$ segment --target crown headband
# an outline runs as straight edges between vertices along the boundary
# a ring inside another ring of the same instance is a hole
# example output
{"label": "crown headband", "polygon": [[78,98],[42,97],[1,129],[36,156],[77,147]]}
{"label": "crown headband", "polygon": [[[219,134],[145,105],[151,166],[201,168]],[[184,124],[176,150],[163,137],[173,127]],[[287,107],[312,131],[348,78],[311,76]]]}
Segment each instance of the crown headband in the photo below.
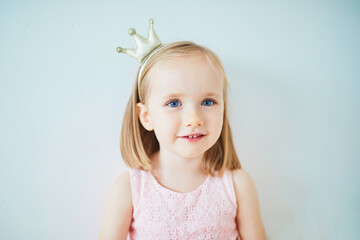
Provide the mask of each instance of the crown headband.
{"label": "crown headband", "polygon": [[153,54],[154,54],[164,46],[156,34],[153,26],[154,20],[150,18],[149,23],[149,34],[147,39],[137,34],[135,28],[130,28],[128,32],[134,39],[137,45],[137,49],[131,49],[118,47],[117,50],[118,53],[124,53],[136,59],[141,65],[139,72],[137,81],[138,93],[141,102],[140,89],[140,81],[143,69],[146,64]]}

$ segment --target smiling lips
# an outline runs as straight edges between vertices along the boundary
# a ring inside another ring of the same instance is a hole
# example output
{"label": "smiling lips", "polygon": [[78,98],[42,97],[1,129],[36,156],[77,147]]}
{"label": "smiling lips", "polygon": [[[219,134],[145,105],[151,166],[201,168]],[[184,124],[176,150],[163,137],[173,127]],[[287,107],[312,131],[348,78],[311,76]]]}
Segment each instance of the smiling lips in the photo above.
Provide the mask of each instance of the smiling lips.
{"label": "smiling lips", "polygon": [[196,134],[191,134],[184,136],[183,136],[179,138],[185,139],[191,142],[197,141],[203,138],[205,135],[201,133],[194,133]]}

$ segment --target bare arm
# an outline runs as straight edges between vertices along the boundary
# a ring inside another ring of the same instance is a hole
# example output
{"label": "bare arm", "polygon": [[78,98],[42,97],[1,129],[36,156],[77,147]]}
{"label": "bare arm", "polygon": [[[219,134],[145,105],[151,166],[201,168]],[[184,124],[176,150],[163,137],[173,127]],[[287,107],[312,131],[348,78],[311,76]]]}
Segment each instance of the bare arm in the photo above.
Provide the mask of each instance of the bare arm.
{"label": "bare arm", "polygon": [[129,170],[119,176],[112,185],[107,197],[104,209],[103,219],[99,237],[99,240],[126,240],[132,218],[132,201],[131,192],[130,175]]}
{"label": "bare arm", "polygon": [[249,174],[242,169],[233,170],[233,176],[234,184],[238,207],[236,220],[239,233],[241,240],[265,240],[267,239],[264,227],[262,221],[260,211],[260,207],[257,193],[255,185]]}

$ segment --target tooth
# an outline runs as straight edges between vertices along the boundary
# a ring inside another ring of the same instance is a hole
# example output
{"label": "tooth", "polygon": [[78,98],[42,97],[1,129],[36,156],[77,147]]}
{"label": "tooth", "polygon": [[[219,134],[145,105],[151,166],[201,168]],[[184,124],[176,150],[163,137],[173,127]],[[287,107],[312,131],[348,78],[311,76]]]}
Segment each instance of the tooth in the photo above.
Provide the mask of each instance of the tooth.
{"label": "tooth", "polygon": [[201,135],[191,135],[189,136],[187,137],[189,138],[197,138]]}

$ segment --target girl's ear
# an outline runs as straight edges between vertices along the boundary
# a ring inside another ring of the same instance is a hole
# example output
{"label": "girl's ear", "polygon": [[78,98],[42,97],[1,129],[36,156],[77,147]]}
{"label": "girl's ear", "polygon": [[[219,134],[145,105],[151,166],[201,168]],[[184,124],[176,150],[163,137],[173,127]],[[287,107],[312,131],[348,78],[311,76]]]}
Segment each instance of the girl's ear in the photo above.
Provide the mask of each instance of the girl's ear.
{"label": "girl's ear", "polygon": [[145,105],[141,103],[137,103],[136,110],[138,116],[141,123],[146,130],[151,131],[153,130],[153,128],[151,120],[148,109]]}

